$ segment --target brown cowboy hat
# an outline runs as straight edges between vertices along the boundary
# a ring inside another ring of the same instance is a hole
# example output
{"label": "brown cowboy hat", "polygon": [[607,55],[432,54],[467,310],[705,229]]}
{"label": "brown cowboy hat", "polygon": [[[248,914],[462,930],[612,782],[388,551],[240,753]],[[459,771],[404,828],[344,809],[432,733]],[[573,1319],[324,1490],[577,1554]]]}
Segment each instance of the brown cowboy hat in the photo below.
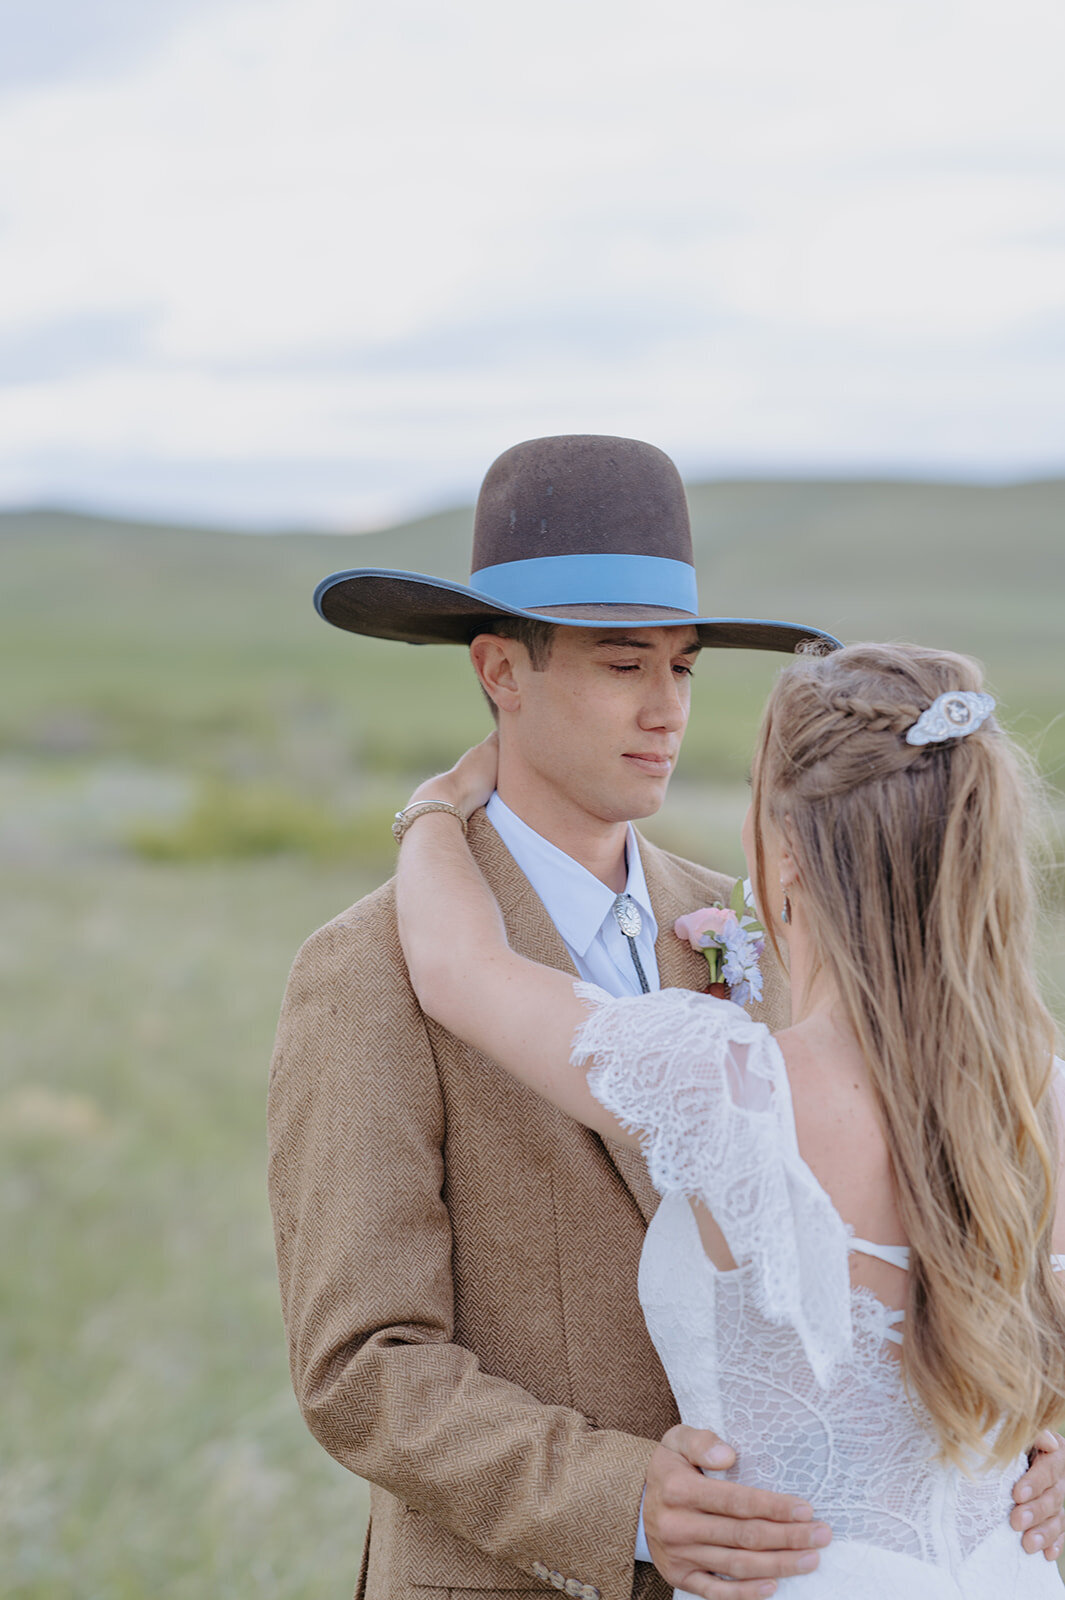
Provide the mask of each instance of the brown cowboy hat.
{"label": "brown cowboy hat", "polygon": [[525,441],[504,452],[488,469],[475,510],[472,569],[469,587],[405,570],[355,569],[330,574],[315,589],[315,606],[325,620],[348,631],[412,643],[467,643],[502,617],[528,617],[570,626],[598,627],[696,625],[702,645],[822,653],[839,647],[839,640],[817,628],[779,621],[700,616],[687,503],[679,473],[667,454],[643,441],[601,435],[563,435]]}

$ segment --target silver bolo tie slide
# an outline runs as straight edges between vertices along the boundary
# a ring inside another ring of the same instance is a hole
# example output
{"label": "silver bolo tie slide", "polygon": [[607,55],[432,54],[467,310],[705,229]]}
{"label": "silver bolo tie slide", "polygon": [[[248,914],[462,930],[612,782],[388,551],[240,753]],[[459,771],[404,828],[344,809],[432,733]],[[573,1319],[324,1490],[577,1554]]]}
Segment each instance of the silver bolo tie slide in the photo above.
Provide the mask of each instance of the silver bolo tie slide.
{"label": "silver bolo tie slide", "polygon": [[642,917],[638,906],[630,896],[621,893],[615,900],[612,911],[619,930],[628,943],[632,959],[642,992],[646,993],[650,992],[635,941],[642,928]]}

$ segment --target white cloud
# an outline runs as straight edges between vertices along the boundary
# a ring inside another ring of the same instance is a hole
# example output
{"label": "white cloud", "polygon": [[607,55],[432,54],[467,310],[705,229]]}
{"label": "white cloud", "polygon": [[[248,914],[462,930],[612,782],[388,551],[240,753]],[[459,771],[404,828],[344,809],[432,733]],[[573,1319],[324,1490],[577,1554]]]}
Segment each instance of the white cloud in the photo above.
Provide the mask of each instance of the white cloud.
{"label": "white cloud", "polygon": [[[373,451],[397,465],[396,503],[408,492],[412,457],[443,486],[456,461],[470,462],[471,486],[497,446],[542,430],[641,431],[680,454],[755,463],[997,462],[1002,471],[1061,456],[1043,384],[1010,349],[1065,321],[1065,123],[1057,77],[1065,46],[1065,11],[1033,0],[895,0],[895,4],[701,0],[544,0],[533,14],[485,0],[399,0],[378,9],[332,0],[236,0],[189,14],[164,43],[96,79],[30,85],[0,108],[0,214],[5,232],[0,341],[44,349],[53,325],[126,328],[109,348],[81,340],[78,371],[27,372],[0,393],[12,479],[48,495],[48,456],[144,461],[332,460]],[[316,506],[331,517],[364,510],[356,478]]]}

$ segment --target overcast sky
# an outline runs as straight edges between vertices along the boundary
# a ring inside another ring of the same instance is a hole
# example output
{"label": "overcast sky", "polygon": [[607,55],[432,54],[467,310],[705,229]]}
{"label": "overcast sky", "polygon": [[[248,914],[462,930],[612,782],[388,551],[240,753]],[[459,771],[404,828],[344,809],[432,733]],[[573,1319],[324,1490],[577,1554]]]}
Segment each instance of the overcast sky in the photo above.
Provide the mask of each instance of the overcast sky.
{"label": "overcast sky", "polygon": [[58,502],[133,514],[255,525],[359,526],[471,497],[489,460],[519,438],[569,430],[635,434],[667,448],[690,478],[718,473],[911,471],[993,477],[1065,472],[1065,7],[1057,0],[654,0],[543,0],[522,7],[495,0],[0,0],[0,506]]}

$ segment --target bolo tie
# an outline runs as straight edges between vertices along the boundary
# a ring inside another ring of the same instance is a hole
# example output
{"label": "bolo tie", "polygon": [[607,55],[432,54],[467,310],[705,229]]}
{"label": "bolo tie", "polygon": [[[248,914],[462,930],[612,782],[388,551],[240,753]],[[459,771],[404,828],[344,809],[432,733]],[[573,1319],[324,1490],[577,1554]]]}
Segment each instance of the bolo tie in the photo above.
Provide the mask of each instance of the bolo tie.
{"label": "bolo tie", "polygon": [[642,993],[650,992],[636,944],[636,939],[642,930],[642,917],[638,906],[631,896],[624,894],[617,896],[612,908],[613,915],[619,930],[627,941]]}

